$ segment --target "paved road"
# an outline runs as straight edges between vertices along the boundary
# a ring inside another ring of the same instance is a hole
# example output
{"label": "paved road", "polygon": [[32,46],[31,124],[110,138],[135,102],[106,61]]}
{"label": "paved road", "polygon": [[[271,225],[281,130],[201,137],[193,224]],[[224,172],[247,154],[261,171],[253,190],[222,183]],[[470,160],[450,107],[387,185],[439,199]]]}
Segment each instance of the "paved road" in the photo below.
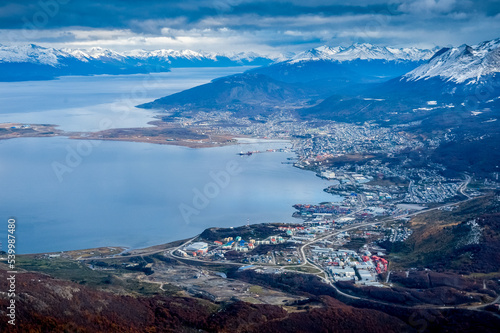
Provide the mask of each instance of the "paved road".
{"label": "paved road", "polygon": [[470,196],[465,193],[465,191],[467,188],[467,187],[471,180],[471,178],[470,176],[466,174],[465,176],[466,178],[463,184],[460,186],[459,191],[461,194],[468,198],[470,198]]}
{"label": "paved road", "polygon": [[[373,299],[356,296],[346,293],[337,288],[328,277],[327,272],[321,267],[307,260],[304,250],[305,247],[328,238],[332,237],[344,232],[371,225],[377,225],[394,219],[394,217],[387,217],[377,221],[358,224],[337,230],[303,244],[299,248],[299,252],[302,259],[301,264],[290,266],[270,265],[266,265],[262,267],[290,268],[301,267],[307,265],[311,266],[319,270],[321,273],[313,273],[299,272],[295,271],[296,273],[311,274],[317,275],[326,283],[333,287],[338,294],[351,299],[360,300],[364,300],[375,303],[380,304],[405,308],[426,309],[465,309],[473,311],[482,311],[481,308],[496,303],[500,303],[500,295],[493,302],[478,305],[462,306],[447,306],[425,305],[408,306],[389,303]],[[211,264],[218,264],[240,266],[240,267],[249,265],[247,264],[222,261],[211,261],[209,262],[195,258],[178,256],[174,253],[200,236],[198,235],[180,245],[174,248],[148,251],[128,256],[126,257],[135,257],[149,255],[164,252],[171,257],[184,261],[190,261],[198,263]],[[475,199],[468,197],[468,199],[455,203],[442,205],[412,213],[397,218],[414,216],[438,209],[444,206],[458,205],[469,201]],[[106,258],[85,258],[79,260],[106,259],[113,259],[114,257]],[[355,214],[365,208],[362,207],[351,214]],[[467,179],[463,186],[467,187],[468,182]],[[321,277],[322,273],[326,277]],[[495,315],[500,318],[500,315]]]}
{"label": "paved road", "polygon": [[[500,296],[490,303],[484,303],[479,305],[463,306],[442,306],[428,305],[406,306],[383,302],[369,298],[363,298],[346,293],[337,288],[329,278],[322,278],[319,273],[317,275],[324,281],[333,287],[339,294],[352,299],[360,300],[364,300],[381,304],[409,308],[434,309],[452,309],[456,308],[481,311],[483,307],[500,302]],[[293,267],[309,265],[314,267],[317,269],[327,277],[328,277],[328,273],[320,266],[313,263],[307,260],[304,250],[305,247],[320,241],[337,235],[343,232],[364,227],[364,226],[382,224],[394,218],[392,217],[388,217],[379,221],[367,223],[359,224],[346,228],[340,230],[315,239],[302,245],[299,249],[303,262],[299,265]],[[438,209],[443,206],[458,205],[474,199],[467,196],[468,199],[452,204],[447,204],[436,207],[423,210],[400,217],[407,217],[414,216]],[[465,189],[470,180],[470,176],[463,185]]]}

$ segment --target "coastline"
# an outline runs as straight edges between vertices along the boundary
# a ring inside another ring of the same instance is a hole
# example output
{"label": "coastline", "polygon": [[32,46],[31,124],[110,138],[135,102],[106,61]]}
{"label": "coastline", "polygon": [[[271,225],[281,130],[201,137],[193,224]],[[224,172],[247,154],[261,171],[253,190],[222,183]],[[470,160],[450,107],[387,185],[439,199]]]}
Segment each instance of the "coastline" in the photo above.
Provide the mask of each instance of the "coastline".
{"label": "coastline", "polygon": [[34,137],[53,137],[60,136],[75,140],[93,140],[112,141],[135,142],[179,146],[191,148],[208,148],[232,145],[282,141],[282,140],[249,137],[242,135],[235,136],[230,134],[212,134],[211,130],[202,131],[173,125],[163,122],[155,121],[148,123],[156,126],[152,127],[122,128],[117,128],[94,132],[67,132],[56,128],[60,125],[45,124],[5,123],[0,123],[0,140]]}
{"label": "coastline", "polygon": [[0,123],[0,140],[4,140],[17,138],[30,137],[48,137],[61,136],[64,132],[58,129],[57,130],[58,125],[48,124],[36,124],[14,123]]}
{"label": "coastline", "polygon": [[[243,137],[239,136],[238,138],[234,138],[234,141],[225,148],[214,150],[214,153],[221,154],[226,158],[244,164],[252,160],[245,157],[236,156],[240,150],[255,152],[258,148],[251,148],[256,144],[263,144],[264,149],[260,149],[263,153],[267,153],[266,148],[273,148],[277,145],[280,147],[284,146],[289,140],[270,139]],[[145,246],[160,245],[178,238],[184,238],[187,236],[202,232],[203,229],[187,231],[179,237],[175,237],[164,239],[157,238],[149,243],[137,244],[133,242],[124,242],[116,241],[86,244],[82,242],[75,247],[71,246],[40,248],[20,252],[24,254],[51,253],[53,251],[71,251],[75,249],[82,249],[89,248],[93,249],[97,246],[128,247],[135,249]],[[66,135],[57,135],[58,138],[51,139],[57,141],[61,140],[64,142],[60,144],[61,148],[53,149],[56,153],[52,159],[47,159],[41,167],[44,168],[50,168],[52,161],[59,161],[65,163],[64,158],[67,146],[76,148],[79,142],[71,143],[69,139]],[[289,218],[294,220],[291,215],[293,211],[292,205],[299,201],[293,199],[286,207],[286,215],[281,214],[282,218],[276,218],[272,216],[266,221],[284,221]],[[110,138],[108,141],[125,141],[117,146],[121,147],[126,146],[125,142],[155,143],[155,142],[139,140],[128,140],[124,138],[120,140],[114,140]],[[30,139],[17,141],[13,141],[6,146],[21,144],[31,146]],[[114,150],[115,145],[109,144],[103,149],[96,149],[96,154],[101,154],[102,150],[107,151],[108,147],[110,152]],[[189,145],[184,145],[192,148],[203,148],[208,147],[192,141]],[[36,139],[39,147],[43,147],[48,144],[50,140]],[[170,149],[167,147],[155,146],[149,146],[154,150]],[[182,154],[186,154],[190,149],[177,149],[173,150],[183,152]],[[170,142],[164,144],[175,146],[182,146],[176,142]],[[211,156],[211,153],[207,153],[202,150],[198,152],[204,156]],[[86,137],[79,137],[80,140],[89,140],[92,138]],[[265,222],[266,218],[263,216],[258,222]],[[242,221],[238,221],[237,224],[233,224],[234,227],[239,226]],[[198,154],[194,149],[188,154]],[[211,225],[218,225],[215,220]],[[250,163],[249,170],[253,168]],[[191,199],[188,194],[187,200]],[[279,161],[281,157],[276,156]],[[279,154],[269,154],[273,156]],[[189,202],[184,199],[183,202]],[[95,144],[99,143],[96,140]],[[68,181],[63,184],[68,184]],[[241,147],[235,145],[242,145]],[[198,184],[205,184],[201,182]]]}

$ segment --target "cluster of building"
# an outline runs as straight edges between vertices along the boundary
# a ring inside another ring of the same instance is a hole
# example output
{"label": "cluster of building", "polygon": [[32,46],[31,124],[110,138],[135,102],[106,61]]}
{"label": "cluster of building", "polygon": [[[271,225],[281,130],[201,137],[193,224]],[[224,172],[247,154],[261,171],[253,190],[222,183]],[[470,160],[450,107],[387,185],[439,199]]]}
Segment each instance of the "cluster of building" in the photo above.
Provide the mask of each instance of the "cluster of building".
{"label": "cluster of building", "polygon": [[[300,120],[284,107],[265,117],[257,116],[240,117],[231,112],[198,112],[186,117],[179,117],[174,120],[181,126],[187,126],[204,133],[241,135],[267,138],[294,139],[294,149],[299,160],[294,164],[299,167],[316,169],[323,178],[330,179],[339,179],[344,171],[355,168],[354,174],[358,174],[361,182],[368,180],[378,174],[383,174],[388,177],[395,176],[415,181],[415,191],[405,198],[414,202],[442,202],[454,196],[457,189],[453,182],[460,183],[460,180],[447,179],[442,176],[443,166],[432,162],[426,162],[424,166],[415,167],[410,158],[390,164],[377,157],[368,163],[358,163],[354,161],[345,163],[345,168],[329,169],[329,160],[347,155],[359,156],[362,160],[366,157],[375,155],[393,158],[404,152],[432,151],[444,143],[455,140],[453,133],[445,133],[440,137],[423,138],[407,133],[407,128],[418,124],[418,122],[400,125],[382,126],[370,122],[362,124],[342,123],[327,121],[317,122]],[[494,188],[500,188],[499,173],[493,173],[493,177],[485,185]],[[426,186],[432,188],[436,191],[427,191]]]}
{"label": "cluster of building", "polygon": [[[263,240],[259,240],[251,239],[248,242],[244,240],[238,235],[233,241],[232,237],[225,238],[223,244],[221,244],[221,248],[225,250],[233,250],[237,251],[246,252],[255,248],[255,246],[266,244],[278,244],[286,241],[280,236],[270,236]],[[215,241],[214,243],[217,245],[222,242]]]}
{"label": "cluster of building", "polygon": [[351,206],[344,206],[336,204],[322,204],[318,205],[302,204],[297,204],[292,206],[299,211],[301,216],[304,217],[322,216],[327,217],[332,217],[335,215],[346,215],[351,213]]}
{"label": "cluster of building", "polygon": [[462,184],[461,182],[436,182],[422,181],[416,184],[412,181],[410,184],[406,198],[408,202],[423,203],[429,203],[444,202],[449,199],[457,195],[460,188]]}
{"label": "cluster of building", "polygon": [[386,241],[393,242],[391,243],[398,242],[402,242],[409,238],[413,232],[410,228],[399,226],[401,227],[394,227],[389,229],[389,234],[384,237],[383,240]]}
{"label": "cluster of building", "polygon": [[182,248],[177,250],[178,254],[185,256],[191,256],[195,257],[200,256],[206,257],[207,256],[216,256],[222,258],[224,257],[224,253],[228,251],[234,251],[247,252],[253,250],[257,245],[280,244],[285,242],[285,239],[281,236],[270,236],[262,240],[251,239],[247,242],[239,236],[235,237],[236,238],[230,237],[225,238],[221,241],[215,241],[211,244],[204,242],[199,242],[189,243]]}
{"label": "cluster of building", "polygon": [[327,274],[335,281],[352,280],[362,284],[379,285],[377,275],[386,272],[388,263],[386,259],[376,255],[372,255],[370,251],[365,250],[361,255],[354,250],[326,248],[317,246],[313,246],[310,250],[311,254],[311,258],[316,264],[321,265]]}
{"label": "cluster of building", "polygon": [[193,256],[197,256],[205,254],[208,252],[208,243],[204,242],[193,242],[195,243],[190,243],[187,245],[182,248],[184,249],[179,249],[177,250],[181,255],[186,256],[189,254]]}
{"label": "cluster of building", "polygon": [[[226,238],[214,241],[200,241],[189,243],[177,250],[177,254],[188,257],[196,257],[202,260],[221,262],[222,261],[232,261],[252,265],[256,267],[277,266],[285,267],[303,264],[303,258],[299,250],[300,244],[310,244],[304,247],[304,254],[309,262],[322,269],[332,281],[351,280],[358,284],[381,286],[379,282],[380,274],[387,272],[388,262],[384,257],[384,250],[377,245],[377,241],[386,240],[393,242],[405,240],[411,233],[411,229],[406,228],[401,222],[392,226],[372,225],[366,225],[350,231],[338,231],[338,223],[352,223],[351,217],[344,216],[337,222],[324,220],[305,222],[301,224],[282,225],[276,227],[276,234],[262,239],[244,239],[240,236]],[[262,251],[251,251],[262,245],[279,245],[284,245],[277,247],[269,247]],[[359,251],[352,250],[353,246],[359,246]],[[322,237],[329,234],[333,237]]]}

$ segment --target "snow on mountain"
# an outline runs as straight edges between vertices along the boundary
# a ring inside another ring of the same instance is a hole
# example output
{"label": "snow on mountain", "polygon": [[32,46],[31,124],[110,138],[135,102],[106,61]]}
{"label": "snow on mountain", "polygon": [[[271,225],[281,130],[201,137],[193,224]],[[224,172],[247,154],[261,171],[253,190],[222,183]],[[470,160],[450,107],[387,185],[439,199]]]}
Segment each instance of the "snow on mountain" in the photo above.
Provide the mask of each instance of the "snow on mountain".
{"label": "snow on mountain", "polygon": [[121,61],[126,60],[124,59],[128,57],[127,56],[109,49],[104,49],[100,47],[94,47],[88,50],[81,50],[82,52],[87,54],[90,57],[96,59],[104,59]]}
{"label": "snow on mountain", "polygon": [[60,50],[61,51],[83,62],[87,62],[92,59],[91,58],[89,54],[81,50],[76,49],[76,50],[64,48]]}
{"label": "snow on mountain", "polygon": [[47,65],[54,66],[58,65],[58,59],[67,55],[65,52],[51,48],[46,48],[31,44],[26,45],[16,46],[10,46],[0,45],[0,63],[30,63]]}
{"label": "snow on mountain", "polygon": [[473,46],[463,45],[459,47],[441,49],[429,62],[420,66],[403,76],[407,81],[417,81],[423,79],[425,80],[436,77],[442,80],[457,83],[465,83],[470,84],[477,83],[483,79],[486,75],[494,75],[500,71],[500,38],[482,43]]}
{"label": "snow on mountain", "polygon": [[346,49],[340,46],[334,47],[330,47],[325,45],[319,47],[308,50],[300,53],[292,57],[292,61],[315,60],[334,60],[334,55]]}
{"label": "snow on mountain", "polygon": [[246,61],[251,61],[260,58],[266,58],[274,60],[278,59],[280,57],[275,57],[265,56],[258,54],[252,51],[247,51],[249,52],[228,53],[227,53],[223,55],[234,61],[241,61],[239,62]]}
{"label": "snow on mountain", "polygon": [[340,62],[361,59],[406,60],[417,61],[430,59],[434,51],[414,48],[394,48],[375,46],[368,44],[354,44],[348,47],[336,46],[337,47],[321,46],[295,55],[291,54],[272,57],[258,54],[252,51],[235,53],[228,53],[200,52],[189,50],[181,50],[163,49],[150,51],[141,49],[131,51],[119,52],[99,47],[88,49],[61,49],[47,48],[30,44],[28,45],[10,46],[0,45],[0,63],[27,63],[49,65],[55,67],[63,65],[65,61],[71,59],[86,63],[96,60],[107,62],[114,62],[143,61],[152,59],[174,65],[174,61],[211,62],[225,61],[225,63],[232,62],[236,64],[250,64],[255,61],[259,62],[266,59],[277,62],[287,60],[294,62],[305,60],[336,60]]}
{"label": "snow on mountain", "polygon": [[200,52],[189,50],[179,50],[163,49],[150,51],[146,50],[135,50],[123,52],[119,52],[99,47],[88,49],[53,49],[30,44],[26,45],[8,46],[0,45],[0,81],[46,80],[65,75],[131,74],[169,71],[171,68],[186,67],[219,67],[249,65],[256,66],[268,65],[277,59],[259,55],[254,52],[243,52],[226,55],[212,52]]}
{"label": "snow on mountain", "polygon": [[345,48],[341,46],[333,47],[323,46],[306,51],[298,54],[291,60],[295,62],[306,60],[329,60],[343,62],[343,61],[364,60],[385,60],[394,61],[399,60],[418,61],[430,59],[435,51],[427,49],[409,48],[395,48],[380,46],[376,46],[366,43],[361,44],[357,43]]}
{"label": "snow on mountain", "polygon": [[117,52],[97,47],[87,50],[80,50],[47,48],[32,44],[27,45],[9,46],[0,45],[0,63],[29,63],[43,65],[48,65],[56,67],[64,63],[64,61],[73,58],[83,62],[87,62],[93,59],[112,59],[121,61],[124,60],[125,56]]}
{"label": "snow on mountain", "polygon": [[31,44],[30,45],[10,46],[0,45],[0,63],[4,62],[17,63],[28,63],[48,65],[55,67],[61,65],[61,61],[72,58],[85,63],[95,60],[99,60],[105,62],[114,61],[125,63],[129,61],[140,60],[148,60],[153,59],[157,61],[163,61],[170,64],[174,60],[184,60],[198,62],[208,61],[209,62],[217,62],[221,57],[226,60],[235,62],[234,66],[241,62],[249,63],[257,59],[264,59],[275,60],[275,58],[260,55],[254,52],[242,52],[225,55],[212,52],[198,52],[190,50],[181,50],[163,49],[150,51],[144,50],[135,50],[122,52],[118,52],[100,47],[95,47],[87,50],[75,49],[59,49],[47,48]]}
{"label": "snow on mountain", "polygon": [[149,51],[143,50],[136,50],[128,51],[124,52],[124,55],[134,58],[143,59],[153,58],[157,59],[161,59],[167,61],[167,62],[172,59],[177,59],[182,58],[190,60],[198,60],[207,59],[216,60],[217,54],[213,53],[202,53],[190,50],[181,50],[163,49],[158,50]]}

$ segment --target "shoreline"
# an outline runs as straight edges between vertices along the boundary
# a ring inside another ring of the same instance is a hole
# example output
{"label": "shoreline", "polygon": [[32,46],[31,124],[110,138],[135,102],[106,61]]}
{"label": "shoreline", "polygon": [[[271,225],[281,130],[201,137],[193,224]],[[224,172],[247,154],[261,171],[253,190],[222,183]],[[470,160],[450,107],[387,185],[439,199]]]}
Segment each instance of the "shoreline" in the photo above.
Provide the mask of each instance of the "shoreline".
{"label": "shoreline", "polygon": [[69,132],[57,129],[59,125],[49,124],[4,123],[0,123],[0,140],[4,140],[20,138],[47,137],[66,137],[73,140],[91,140],[112,141],[135,142],[178,146],[192,148],[209,148],[233,145],[240,145],[258,143],[290,141],[286,139],[270,139],[258,137],[252,137],[241,135],[236,136],[231,134],[212,134],[210,129],[204,132],[184,127],[174,126],[167,123],[160,123],[156,121],[150,123],[156,126],[152,127],[122,128],[117,128],[94,132]]}
{"label": "shoreline", "polygon": [[15,123],[0,123],[0,140],[5,140],[18,138],[31,137],[50,137],[61,136],[64,132],[58,129],[57,130],[58,125],[50,124],[37,124]]}
{"label": "shoreline", "polygon": [[[158,142],[151,140],[147,140],[144,138],[108,138],[83,136],[77,136],[78,133],[74,133],[60,131],[53,133],[50,137],[59,137],[77,140],[92,140],[115,141],[147,143],[162,144],[176,146],[182,146],[190,148],[208,148],[235,145],[242,145],[242,147],[254,144],[277,143],[286,143],[290,140],[276,139],[270,139],[258,137],[252,137],[239,135],[238,137],[233,137],[231,142],[222,145],[218,145],[189,141],[179,142],[181,141]],[[92,247],[73,248],[36,251],[37,252],[28,252],[20,253],[20,255],[27,255],[58,254],[77,251],[89,252],[102,248],[121,248],[124,252],[148,250],[153,247],[162,246],[169,243],[177,240],[167,240],[167,242],[161,242],[145,247],[135,247],[116,243],[109,245],[103,244],[102,246]],[[41,137],[30,133],[26,133],[23,135],[19,135],[12,137],[2,138],[6,140],[12,138],[32,138]],[[27,125],[19,123],[4,123],[4,127],[14,126],[18,127]],[[59,125],[35,125],[29,124],[29,129],[37,126],[54,128]],[[289,217],[295,220],[292,216],[293,208],[290,207],[290,213]],[[232,227],[238,227],[241,225],[235,225]],[[201,233],[203,230],[199,230]]]}

